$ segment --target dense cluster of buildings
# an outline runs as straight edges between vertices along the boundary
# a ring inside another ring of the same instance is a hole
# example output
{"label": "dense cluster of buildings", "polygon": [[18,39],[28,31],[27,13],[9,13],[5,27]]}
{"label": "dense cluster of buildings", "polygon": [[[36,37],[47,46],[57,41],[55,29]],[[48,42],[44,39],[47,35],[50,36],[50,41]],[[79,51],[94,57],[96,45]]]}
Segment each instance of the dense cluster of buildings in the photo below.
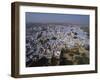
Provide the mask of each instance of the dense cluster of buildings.
{"label": "dense cluster of buildings", "polygon": [[57,24],[49,24],[35,23],[33,24],[27,24],[26,27],[26,66],[28,67],[33,66],[31,67],[38,66],[47,66],[58,65],[62,65],[79,64],[89,64],[89,32],[84,31],[81,27],[80,25],[66,24],[67,25]]}

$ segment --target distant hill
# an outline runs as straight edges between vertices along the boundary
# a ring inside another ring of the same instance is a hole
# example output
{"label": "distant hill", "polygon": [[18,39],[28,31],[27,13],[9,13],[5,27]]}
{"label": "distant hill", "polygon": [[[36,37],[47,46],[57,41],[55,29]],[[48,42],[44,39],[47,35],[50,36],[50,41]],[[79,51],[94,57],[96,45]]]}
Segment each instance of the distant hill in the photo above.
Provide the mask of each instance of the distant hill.
{"label": "distant hill", "polygon": [[76,25],[81,27],[85,27],[85,28],[89,26],[86,24],[79,24],[67,23],[26,23],[26,27],[36,26],[47,25],[61,25],[65,26],[72,25]]}

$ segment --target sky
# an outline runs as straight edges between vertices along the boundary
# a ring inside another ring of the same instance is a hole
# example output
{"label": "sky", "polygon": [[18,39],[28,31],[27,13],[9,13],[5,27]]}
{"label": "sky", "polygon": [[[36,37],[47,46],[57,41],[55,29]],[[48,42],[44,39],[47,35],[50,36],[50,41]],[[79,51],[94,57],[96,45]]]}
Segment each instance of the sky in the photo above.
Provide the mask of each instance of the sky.
{"label": "sky", "polygon": [[89,25],[89,15],[83,15],[69,14],[64,14],[50,13],[36,13],[30,12],[26,12],[25,17],[26,15],[26,23],[65,23],[78,24],[82,24]]}

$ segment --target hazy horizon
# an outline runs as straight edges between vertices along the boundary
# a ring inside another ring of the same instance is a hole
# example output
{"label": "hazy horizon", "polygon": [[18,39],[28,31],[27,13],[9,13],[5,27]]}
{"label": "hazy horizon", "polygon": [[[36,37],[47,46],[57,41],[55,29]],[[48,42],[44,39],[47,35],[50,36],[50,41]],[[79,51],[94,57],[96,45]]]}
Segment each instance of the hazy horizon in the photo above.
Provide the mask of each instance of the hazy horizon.
{"label": "hazy horizon", "polygon": [[36,13],[30,12],[26,12],[25,17],[26,15],[26,23],[59,23],[57,24],[66,23],[64,24],[68,23],[72,24],[76,24],[89,25],[89,15],[83,15],[69,14],[63,14],[49,13]]}

